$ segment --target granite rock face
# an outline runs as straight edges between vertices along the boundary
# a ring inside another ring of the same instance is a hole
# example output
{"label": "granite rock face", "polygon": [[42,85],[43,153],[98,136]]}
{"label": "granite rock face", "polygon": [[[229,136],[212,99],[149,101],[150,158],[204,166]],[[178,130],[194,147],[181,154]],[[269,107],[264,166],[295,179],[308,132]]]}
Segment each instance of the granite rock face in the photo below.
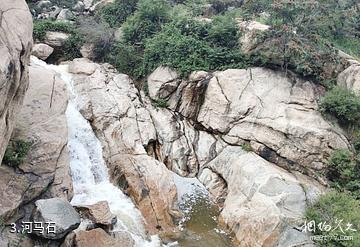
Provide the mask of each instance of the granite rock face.
{"label": "granite rock face", "polygon": [[[192,73],[187,80],[179,78],[175,72],[165,67],[158,68],[148,79],[150,98],[135,88],[133,81],[126,75],[118,74],[107,65],[90,64],[87,59],[76,59],[70,65],[82,113],[91,123],[104,148],[104,155],[115,183],[128,193],[142,212],[147,222],[165,231],[171,229],[172,221],[178,214],[174,208],[176,191],[167,168],[183,176],[196,177],[206,186],[213,198],[222,209],[220,217],[223,225],[234,233],[240,246],[280,246],[285,243],[292,245],[302,244],[312,246],[309,236],[297,230],[302,223],[305,207],[323,193],[326,180],[315,175],[326,168],[326,159],[334,149],[349,147],[348,142],[340,128],[327,122],[317,110],[317,100],[321,89],[311,82],[263,68],[253,68],[246,70],[229,70],[211,73],[201,71]],[[155,107],[151,102],[160,98],[167,101],[168,106],[164,108]]]}
{"label": "granite rock face", "polygon": [[0,161],[1,161],[11,135],[15,123],[14,119],[21,106],[28,84],[28,67],[32,44],[32,18],[29,10],[24,0],[2,0],[0,6],[0,94]]}
{"label": "granite rock face", "polygon": [[80,111],[84,117],[88,119],[103,146],[104,158],[110,170],[110,174],[114,183],[119,185],[133,200],[140,210],[146,220],[146,227],[151,234],[173,232],[177,230],[173,220],[179,218],[180,214],[177,208],[176,197],[176,189],[171,172],[166,167],[163,163],[147,155],[146,148],[152,140],[156,140],[156,133],[149,113],[138,96],[138,92],[130,78],[126,75],[117,73],[107,65],[100,65],[93,63],[86,59],[75,59],[69,66],[69,71],[73,73],[74,85],[78,95],[77,101],[80,106]]}

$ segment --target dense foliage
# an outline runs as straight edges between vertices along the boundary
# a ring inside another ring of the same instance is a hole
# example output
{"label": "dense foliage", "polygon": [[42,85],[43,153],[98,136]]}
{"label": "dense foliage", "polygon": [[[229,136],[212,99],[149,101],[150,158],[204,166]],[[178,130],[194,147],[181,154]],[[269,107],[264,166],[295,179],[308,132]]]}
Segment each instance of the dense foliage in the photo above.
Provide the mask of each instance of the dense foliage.
{"label": "dense foliage", "polygon": [[125,21],[127,17],[133,13],[136,10],[137,0],[115,0],[114,3],[107,5],[99,11],[98,15],[102,18],[108,23],[109,23],[111,27],[118,27]]}
{"label": "dense foliage", "polygon": [[[316,224],[315,235],[329,236],[323,240],[317,241],[318,246],[337,247],[351,247],[360,246],[360,233],[359,229],[360,215],[360,201],[353,198],[345,193],[331,192],[321,197],[321,199],[307,210],[306,215],[308,222],[312,221]],[[345,236],[353,236],[353,240],[343,241],[330,237],[331,236]],[[321,225],[320,224],[326,225],[332,228],[329,230],[321,230]],[[348,230],[349,224],[353,225]],[[349,230],[353,229],[357,231]]]}
{"label": "dense foliage", "polygon": [[10,142],[6,150],[3,158],[3,162],[4,164],[9,166],[16,167],[20,165],[24,160],[30,149],[31,145],[31,143],[23,140],[16,140]]}
{"label": "dense foliage", "polygon": [[329,179],[332,183],[331,185],[339,191],[347,191],[351,193],[355,198],[360,199],[360,160],[353,156],[351,152],[347,150],[336,150],[330,158],[329,163],[328,173],[327,175]]}
{"label": "dense foliage", "polygon": [[321,110],[322,112],[331,114],[338,118],[339,122],[343,124],[355,124],[359,122],[360,118],[360,97],[357,96],[352,92],[348,90],[341,87],[335,87],[327,92],[323,98],[321,102]]}

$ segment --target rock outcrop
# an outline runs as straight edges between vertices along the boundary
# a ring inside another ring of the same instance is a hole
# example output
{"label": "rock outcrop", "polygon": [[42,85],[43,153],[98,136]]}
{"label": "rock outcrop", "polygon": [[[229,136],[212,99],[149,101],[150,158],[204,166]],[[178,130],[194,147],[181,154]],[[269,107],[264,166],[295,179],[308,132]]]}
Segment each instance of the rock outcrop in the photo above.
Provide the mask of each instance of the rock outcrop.
{"label": "rock outcrop", "polygon": [[[348,148],[349,144],[341,129],[326,121],[318,111],[318,106],[317,102],[321,88],[310,82],[287,76],[283,73],[261,68],[251,68],[247,70],[228,70],[207,75],[202,72],[201,76],[193,74],[188,81],[183,81],[172,95],[168,97],[169,107],[174,111],[185,117],[192,122],[188,124],[194,125],[208,133],[217,135],[224,142],[230,145],[242,145],[248,142],[254,151],[265,159],[289,170],[297,170],[317,178],[316,173],[325,171],[327,159],[334,149]],[[190,137],[188,148],[189,152],[197,145]],[[177,171],[185,169],[178,166]],[[169,147],[164,148],[168,154]],[[190,172],[194,164],[189,167]],[[168,124],[163,121],[162,125]],[[191,155],[195,159],[194,154]],[[197,162],[201,166],[201,162]]]}
{"label": "rock outcrop", "polygon": [[2,0],[0,6],[0,88],[0,161],[1,161],[14,127],[16,114],[21,106],[28,84],[28,65],[31,52],[32,42],[32,19],[28,8],[24,0]]}
{"label": "rock outcrop", "polygon": [[180,217],[176,202],[176,188],[171,173],[164,164],[147,155],[146,148],[152,140],[156,140],[156,132],[152,123],[151,116],[142,103],[132,80],[126,75],[117,73],[107,65],[98,65],[86,59],[76,59],[70,64],[69,71],[73,73],[74,85],[78,95],[77,101],[80,105],[80,110],[84,117],[88,119],[102,144],[105,160],[110,170],[114,183],[119,185],[133,200],[143,214],[147,224],[147,228],[151,234],[157,233],[166,234],[176,231],[174,220]]}
{"label": "rock outcrop", "polygon": [[[327,181],[316,175],[326,170],[326,160],[334,149],[349,147],[348,142],[340,128],[327,122],[317,110],[317,100],[322,90],[313,83],[263,68],[253,68],[246,70],[229,70],[211,73],[195,72],[186,80],[179,78],[175,72],[165,67],[158,68],[147,80],[151,99],[136,89],[131,79],[127,75],[117,74],[107,65],[98,65],[85,59],[76,59],[70,65],[70,70],[74,75],[74,83],[82,113],[91,123],[104,148],[104,154],[115,182],[128,193],[141,210],[147,222],[165,230],[171,229],[172,219],[178,216],[174,207],[176,194],[171,177],[165,167],[183,176],[197,177],[208,189],[216,202],[222,207],[221,222],[235,234],[240,246],[277,246],[303,244],[312,244],[308,236],[298,229],[302,222],[305,207],[316,199],[325,190],[321,184]],[[158,99],[167,100],[168,108],[155,108],[152,103]]]}

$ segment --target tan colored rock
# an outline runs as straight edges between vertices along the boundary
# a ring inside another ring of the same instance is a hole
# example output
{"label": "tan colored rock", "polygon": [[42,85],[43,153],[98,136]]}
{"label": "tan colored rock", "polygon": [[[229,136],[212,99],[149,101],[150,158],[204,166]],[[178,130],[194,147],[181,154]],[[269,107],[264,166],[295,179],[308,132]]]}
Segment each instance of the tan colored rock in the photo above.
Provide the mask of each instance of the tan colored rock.
{"label": "tan colored rock", "polygon": [[[69,165],[67,143],[67,123],[65,113],[68,102],[67,86],[58,76],[55,72],[46,68],[34,59],[30,68],[30,84],[24,100],[24,105],[17,119],[17,123],[15,131],[15,139],[22,139],[31,141],[33,144],[31,148],[26,162],[20,165],[20,169],[26,174],[33,175],[33,180],[32,184],[33,188],[33,198],[45,190],[53,196],[71,199],[72,195],[72,184]],[[52,184],[50,188],[47,187]]]}
{"label": "tan colored rock", "polygon": [[44,43],[55,48],[58,48],[63,46],[68,39],[69,39],[70,35],[62,32],[57,32],[49,31],[47,32],[46,33]]}
{"label": "tan colored rock", "polygon": [[244,34],[242,36],[240,40],[240,42],[242,46],[242,51],[246,53],[250,52],[257,44],[257,40],[256,35],[259,33],[267,31],[270,29],[270,26],[260,23],[256,21],[246,21],[238,20],[238,25],[240,29]]}
{"label": "tan colored rock", "polygon": [[[94,64],[96,70],[89,76],[81,70],[73,70],[70,64],[70,71],[77,72],[74,76],[74,83],[75,89],[78,93],[78,100],[82,115],[89,119],[103,147],[104,156],[115,184],[119,184],[131,197],[142,213],[147,224],[147,228],[151,234],[162,232],[172,232],[177,230],[173,220],[179,217],[176,201],[176,189],[171,172],[166,168],[164,164],[147,155],[145,148],[151,141],[156,139],[156,133],[149,113],[139,99],[139,94],[132,81],[128,76],[121,74],[116,74],[114,69],[105,64],[100,66]],[[88,62],[84,60],[76,60],[80,69],[86,67]]]}
{"label": "tan colored rock", "polygon": [[337,79],[337,81],[338,85],[339,85],[355,92],[356,94],[360,95],[360,63],[354,63],[341,73],[339,75]]}
{"label": "tan colored rock", "polygon": [[78,59],[74,59],[69,65],[69,72],[76,74],[84,74],[89,75],[93,74],[98,66],[94,63],[89,60],[90,59],[82,58],[76,58]]}
{"label": "tan colored rock", "polygon": [[92,205],[86,206],[77,206],[77,210],[81,212],[79,213],[84,217],[91,220],[93,223],[97,224],[102,225],[109,228],[116,223],[116,216],[111,213],[108,203],[105,201],[101,201],[97,203]]}
{"label": "tan colored rock", "polygon": [[94,47],[94,45],[89,43],[86,43],[81,47],[80,52],[83,58],[91,59],[94,55],[93,53]]}
{"label": "tan colored rock", "polygon": [[173,70],[167,67],[161,67],[163,66],[159,67],[149,76],[147,80],[149,92],[149,96],[154,99],[163,98],[165,98],[175,91],[179,83],[178,76],[178,74]]}
{"label": "tan colored rock", "polygon": [[312,175],[315,176],[316,171],[326,169],[327,159],[333,150],[347,148],[349,144],[340,129],[325,120],[318,111],[316,88],[315,84],[297,79],[293,81],[282,73],[260,68],[252,68],[247,70],[230,70],[214,73],[214,77],[210,81],[205,94],[205,98],[198,115],[198,121],[207,128],[223,133],[225,141],[234,145],[241,145],[244,140],[252,141],[257,153],[266,159],[281,166],[302,171],[313,171]]}
{"label": "tan colored rock", "polygon": [[125,237],[122,238],[118,237],[117,239],[108,235],[105,231],[100,228],[98,228],[88,231],[80,231],[76,233],[75,240],[74,239],[75,246],[80,247],[98,246],[105,247],[130,247],[134,246],[134,242],[132,240]]}
{"label": "tan colored rock", "polygon": [[[304,189],[302,180],[266,161],[252,152],[245,152],[239,147],[233,147],[229,146],[222,151],[216,158],[206,165],[208,167],[226,181],[228,193],[220,216],[222,224],[234,232],[237,240],[240,246],[277,246],[278,240],[282,238],[283,234],[293,230],[302,224],[307,201],[307,193]],[[297,246],[303,244],[312,244],[308,236],[300,230],[294,231],[290,237],[286,238],[287,246]],[[318,196],[321,194],[321,186],[305,181],[306,185],[316,191]],[[214,187],[209,187],[211,193]]]}
{"label": "tan colored rock", "polygon": [[11,135],[15,122],[14,120],[21,106],[28,84],[28,66],[32,43],[32,18],[28,7],[24,1],[20,0],[2,0],[0,6],[1,25],[0,26],[0,113],[0,161],[1,161]]}
{"label": "tan colored rock", "polygon": [[33,46],[32,55],[33,55],[37,57],[42,60],[45,60],[53,53],[54,49],[50,46],[46,44],[36,44]]}

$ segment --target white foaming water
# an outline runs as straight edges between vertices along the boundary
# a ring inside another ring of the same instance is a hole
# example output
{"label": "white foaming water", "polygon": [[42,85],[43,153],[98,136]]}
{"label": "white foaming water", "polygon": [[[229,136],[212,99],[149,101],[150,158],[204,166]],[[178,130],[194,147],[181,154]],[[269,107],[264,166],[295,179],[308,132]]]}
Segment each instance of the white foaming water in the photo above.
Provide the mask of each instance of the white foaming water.
{"label": "white foaming water", "polygon": [[88,121],[82,116],[77,108],[76,101],[76,94],[72,84],[72,77],[68,72],[68,65],[50,65],[32,56],[31,61],[35,64],[56,71],[67,84],[70,92],[72,95],[66,112],[69,134],[68,146],[70,157],[70,164],[74,190],[74,196],[71,202],[74,205],[91,205],[101,201],[107,201],[110,209],[113,214],[117,216],[117,222],[113,231],[125,231],[130,233],[135,242],[137,247],[156,247],[161,246],[161,240],[156,236],[152,236],[150,241],[145,240],[146,236],[141,213],[134,205],[130,199],[118,188],[111,183],[109,178],[108,171],[103,159],[101,143],[96,137]]}

